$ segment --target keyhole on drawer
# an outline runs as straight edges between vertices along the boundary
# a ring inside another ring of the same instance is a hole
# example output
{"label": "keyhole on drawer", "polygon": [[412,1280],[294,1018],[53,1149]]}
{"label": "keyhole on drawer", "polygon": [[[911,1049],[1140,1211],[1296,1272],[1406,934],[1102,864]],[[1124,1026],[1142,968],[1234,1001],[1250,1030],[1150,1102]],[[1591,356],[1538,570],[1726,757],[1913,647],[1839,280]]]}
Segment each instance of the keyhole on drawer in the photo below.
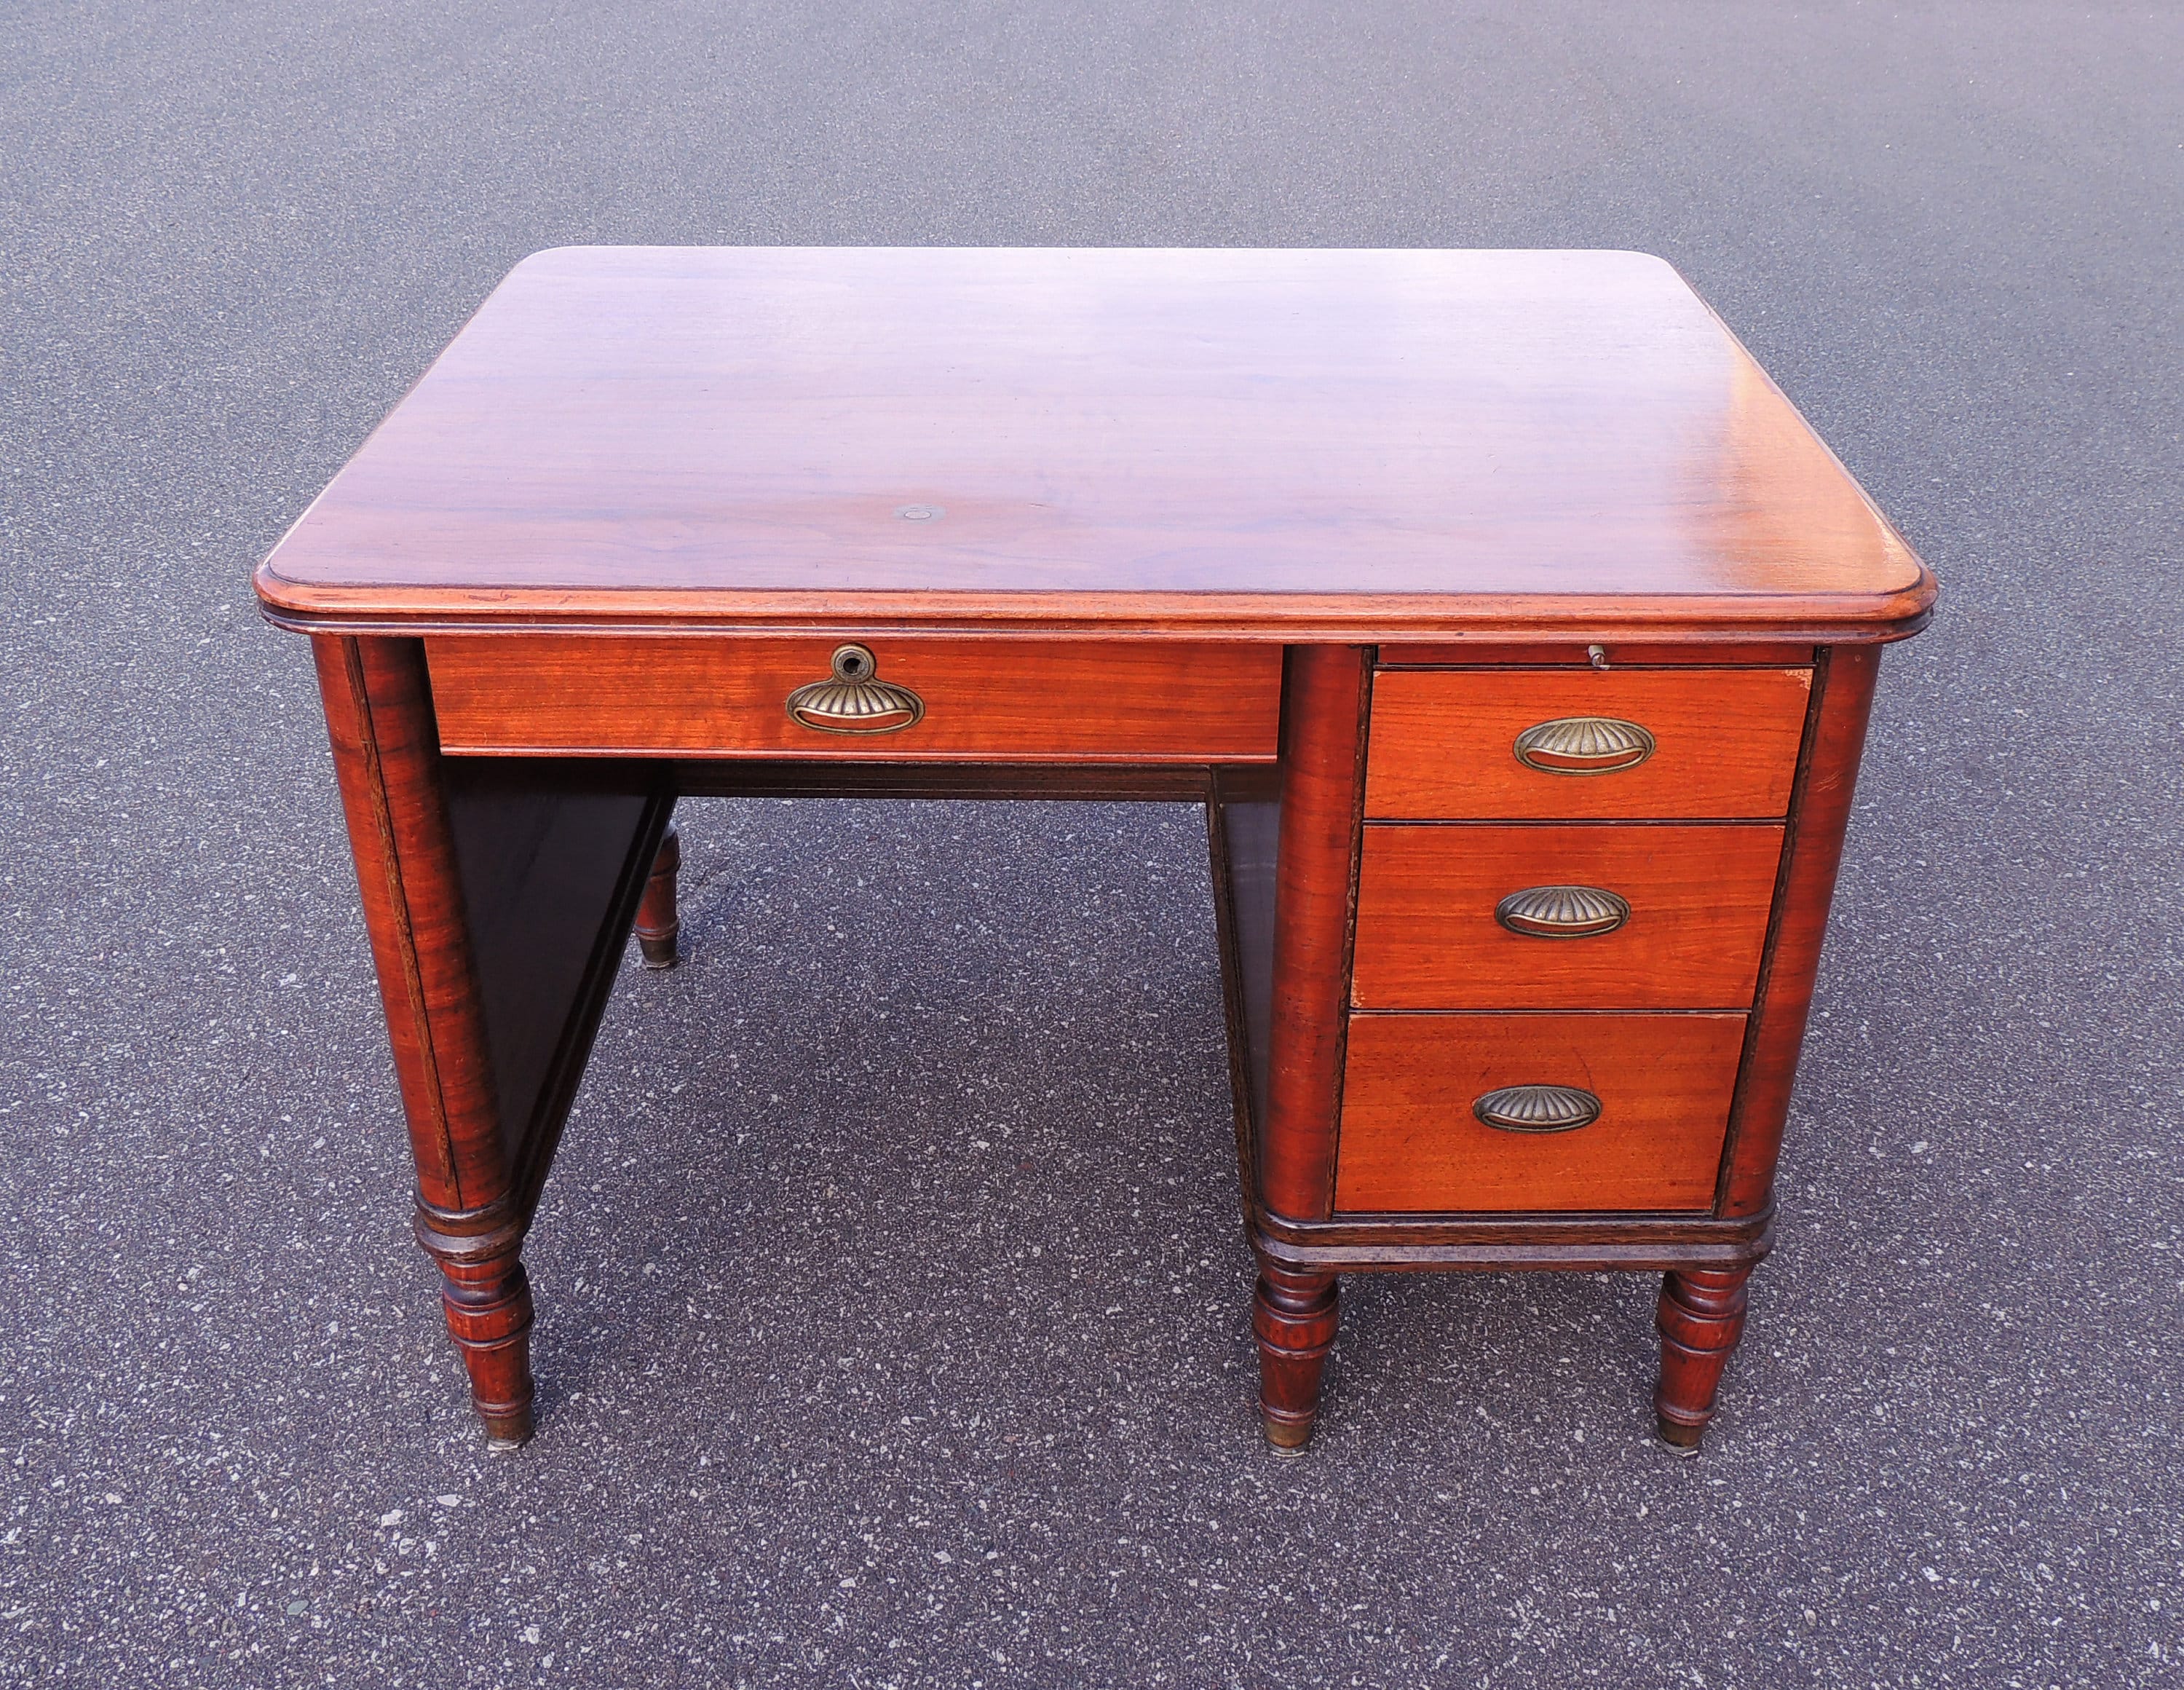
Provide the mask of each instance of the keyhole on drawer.
{"label": "keyhole on drawer", "polygon": [[870,678],[876,672],[876,661],[872,653],[861,645],[849,644],[838,648],[833,655],[832,667],[836,678],[846,682],[857,682]]}

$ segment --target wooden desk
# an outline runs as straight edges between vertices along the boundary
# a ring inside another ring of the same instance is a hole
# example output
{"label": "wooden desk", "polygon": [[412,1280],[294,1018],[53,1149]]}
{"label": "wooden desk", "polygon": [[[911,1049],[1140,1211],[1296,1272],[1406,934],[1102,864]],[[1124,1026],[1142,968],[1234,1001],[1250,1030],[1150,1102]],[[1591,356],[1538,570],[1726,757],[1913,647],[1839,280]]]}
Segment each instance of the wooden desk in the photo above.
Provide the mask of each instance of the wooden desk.
{"label": "wooden desk", "polygon": [[634,922],[655,963],[673,955],[671,806],[685,792],[1178,799],[1206,806],[1267,1431],[1284,1449],[1309,1438],[1344,1271],[1475,1268],[1663,1269],[1661,1435],[1696,1447],[1769,1236],[1772,1180],[1882,643],[1916,632],[1935,599],[1932,578],[1759,369],[1668,265],[1641,254],[1581,252],[568,248],[521,264],[259,570],[266,614],[311,635],[418,1169],[417,1236],[444,1274],[446,1318],[495,1440],[530,1435],[532,1298],[519,1252]]}

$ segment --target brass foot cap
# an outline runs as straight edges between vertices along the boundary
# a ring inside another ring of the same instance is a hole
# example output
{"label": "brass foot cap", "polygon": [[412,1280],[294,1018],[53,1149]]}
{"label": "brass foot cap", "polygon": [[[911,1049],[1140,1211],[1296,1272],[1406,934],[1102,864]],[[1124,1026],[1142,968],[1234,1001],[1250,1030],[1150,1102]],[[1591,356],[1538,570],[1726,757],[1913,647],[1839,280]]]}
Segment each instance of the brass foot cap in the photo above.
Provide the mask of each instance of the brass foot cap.
{"label": "brass foot cap", "polygon": [[663,971],[677,968],[679,959],[674,943],[671,940],[657,944],[652,941],[640,940],[640,950],[643,966],[650,970]]}
{"label": "brass foot cap", "polygon": [[1674,1453],[1684,1457],[1694,1457],[1698,1454],[1705,1428],[1703,1425],[1691,1425],[1675,1421],[1663,1414],[1657,1414],[1657,1432],[1659,1441]]}
{"label": "brass foot cap", "polygon": [[514,1451],[528,1442],[533,1435],[532,1416],[527,1409],[516,1414],[483,1417],[489,1447],[497,1452]]}
{"label": "brass foot cap", "polygon": [[1262,1410],[1262,1421],[1267,1440],[1275,1453],[1286,1456],[1295,1456],[1302,1453],[1312,1437],[1315,1422],[1310,1420],[1297,1420],[1279,1417]]}

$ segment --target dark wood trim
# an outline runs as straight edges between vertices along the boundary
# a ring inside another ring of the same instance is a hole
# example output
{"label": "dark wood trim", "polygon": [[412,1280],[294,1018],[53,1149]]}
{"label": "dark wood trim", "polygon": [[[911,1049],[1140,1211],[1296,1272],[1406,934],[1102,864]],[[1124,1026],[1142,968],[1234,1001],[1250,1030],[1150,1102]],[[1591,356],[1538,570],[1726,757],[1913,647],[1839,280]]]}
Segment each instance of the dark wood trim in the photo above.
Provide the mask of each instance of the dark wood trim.
{"label": "dark wood trim", "polygon": [[1747,1077],[1752,1074],[1762,1018],[1758,1012],[1768,997],[1796,855],[1794,848],[1808,789],[1811,765],[1830,677],[1830,650],[1824,647],[1815,651],[1813,680],[1785,823],[1785,845],[1779,864],[1745,1041],[1739,1062],[1737,1091],[1732,1100],[1730,1121],[1725,1132],[1713,1210],[1725,1215],[1726,1195]]}
{"label": "dark wood trim", "polygon": [[1596,1008],[1586,1007],[1555,1007],[1508,1009],[1456,1008],[1395,1008],[1353,1007],[1351,1012],[1354,1020],[1385,1017],[1440,1017],[1450,1018],[1492,1016],[1499,1018],[1532,1016],[1583,1016],[1621,1017],[1639,1014],[1648,1016],[1719,1016],[1745,1013],[1747,1007],[1743,1001],[1724,1005],[1683,1008],[1613,1006]]}
{"label": "dark wood trim", "polygon": [[1254,1216],[1256,1228],[1268,1237],[1306,1245],[1365,1242],[1378,1239],[1437,1247],[1459,1247],[1473,1244],[1640,1242],[1650,1246],[1747,1241],[1764,1235],[1771,1225],[1771,1210],[1747,1217],[1720,1218],[1696,1211],[1646,1212],[1480,1213],[1435,1214],[1346,1213],[1337,1219],[1305,1223],[1260,1209]]}
{"label": "dark wood trim", "polygon": [[1702,1215],[1346,1216],[1337,1222],[1301,1224],[1259,1210],[1252,1218],[1252,1246],[1260,1258],[1298,1271],[1398,1271],[1437,1269],[1503,1269],[1630,1270],[1725,1266],[1756,1263],[1767,1254],[1773,1241],[1772,1210],[1730,1221]]}
{"label": "dark wood trim", "polygon": [[[1378,647],[1362,648],[1363,672],[1360,680],[1352,812],[1347,842],[1349,859],[1340,976],[1342,1003],[1347,1011],[1355,996],[1355,975],[1364,856],[1364,828],[1368,806],[1368,786],[1373,729],[1374,678]],[[1351,1020],[1346,1012],[1340,1022],[1333,1116],[1334,1141],[1329,1149],[1329,1219],[1334,1213],[1334,1186],[1340,1166],[1345,1090],[1347,1079]]]}
{"label": "dark wood trim", "polygon": [[1268,1209],[1301,1219],[1323,1219],[1332,1213],[1336,1135],[1348,993],[1348,955],[1353,929],[1357,840],[1364,771],[1364,727],[1369,669],[1363,647],[1293,647],[1285,674],[1273,1020],[1267,1117],[1260,1146],[1258,1191]]}
{"label": "dark wood trim", "polygon": [[1767,951],[1728,1129],[1716,1209],[1724,1218],[1757,1214],[1769,1205],[1855,789],[1855,782],[1877,678],[1879,647],[1840,648],[1824,655],[1793,797],[1789,836]]}
{"label": "dark wood trim", "polygon": [[1362,818],[1364,828],[1591,828],[1623,829],[1668,827],[1680,828],[1722,827],[1781,827],[1786,823],[1782,816],[1674,817],[1645,817],[1507,818],[1377,816]]}
{"label": "dark wood trim", "polygon": [[454,844],[439,776],[437,742],[420,641],[324,638],[313,642],[324,706],[416,1163],[421,1199],[442,1213],[482,1212],[508,1196],[508,1171]]}
{"label": "dark wood trim", "polygon": [[[802,797],[1204,802],[1207,793],[1207,766],[1049,765],[986,766],[928,763],[824,763],[751,760],[730,762],[691,760],[673,764],[676,790],[690,796],[799,798]],[[1278,791],[1279,772],[1273,766],[1219,765],[1223,789],[1237,799]]]}
{"label": "dark wood trim", "polygon": [[1641,669],[1732,668],[1776,669],[1811,665],[1815,647],[1794,644],[1764,646],[1738,644],[1716,647],[1712,655],[1705,646],[1687,644],[1671,647],[1653,644],[1621,649],[1604,648],[1607,661],[1597,666],[1591,663],[1583,646],[1564,641],[1565,656],[1536,654],[1495,644],[1432,646],[1393,640],[1383,642],[1375,666],[1378,672],[1460,668],[1491,670],[1499,672],[1535,672],[1600,667],[1618,672]]}

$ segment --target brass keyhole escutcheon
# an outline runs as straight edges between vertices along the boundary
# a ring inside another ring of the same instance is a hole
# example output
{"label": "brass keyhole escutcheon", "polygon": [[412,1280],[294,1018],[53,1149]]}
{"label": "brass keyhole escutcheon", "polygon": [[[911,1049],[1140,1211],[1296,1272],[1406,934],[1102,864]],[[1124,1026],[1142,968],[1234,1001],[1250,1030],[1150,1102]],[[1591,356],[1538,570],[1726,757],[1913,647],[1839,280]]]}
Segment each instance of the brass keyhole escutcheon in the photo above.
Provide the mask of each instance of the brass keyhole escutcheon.
{"label": "brass keyhole escutcheon", "polygon": [[816,731],[847,734],[876,734],[901,731],[916,724],[924,716],[924,701],[912,689],[878,679],[877,659],[869,649],[859,644],[844,644],[833,653],[830,678],[807,683],[791,691],[785,702],[787,714],[800,725]]}

